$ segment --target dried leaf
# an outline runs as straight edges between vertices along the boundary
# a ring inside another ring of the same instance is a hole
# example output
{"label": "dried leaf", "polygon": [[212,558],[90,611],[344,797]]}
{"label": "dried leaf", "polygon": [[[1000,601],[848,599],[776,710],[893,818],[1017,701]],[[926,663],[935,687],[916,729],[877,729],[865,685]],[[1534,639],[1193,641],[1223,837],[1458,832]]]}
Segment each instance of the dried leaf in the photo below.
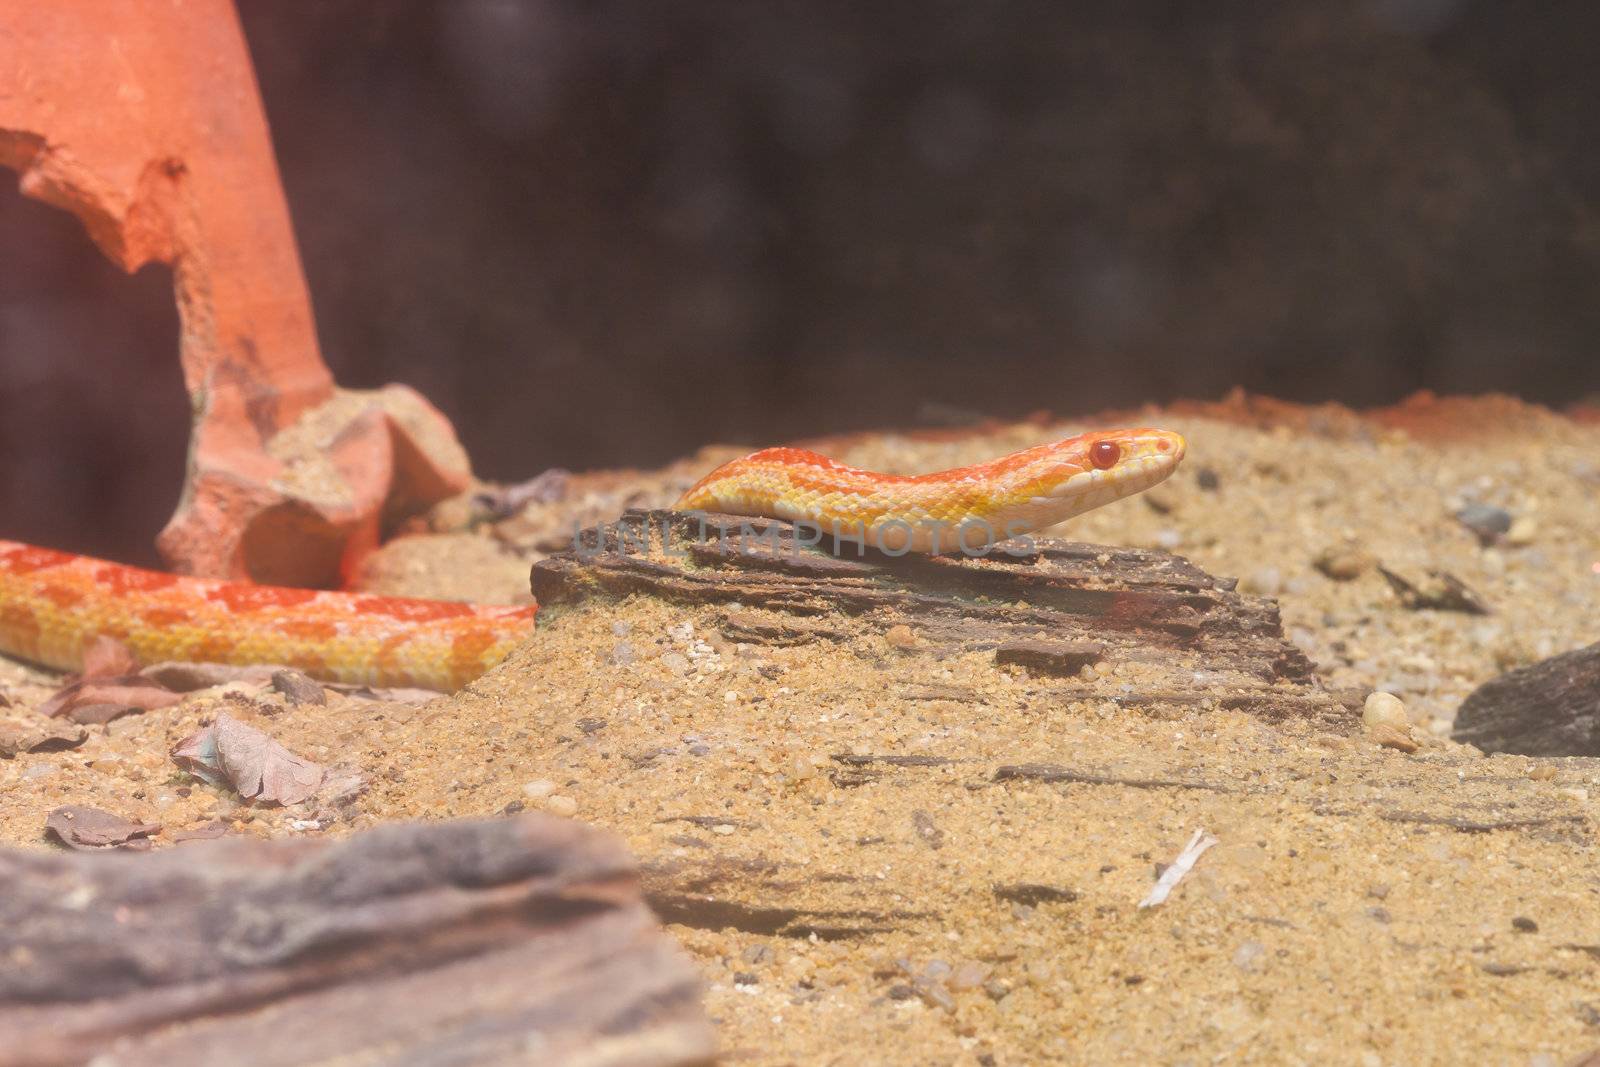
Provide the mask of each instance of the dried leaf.
{"label": "dried leaf", "polygon": [[0,721],[0,757],[8,759],[23,752],[63,752],[68,749],[76,749],[90,734],[80,726],[70,726],[43,718],[43,720],[12,720]]}
{"label": "dried leaf", "polygon": [[88,733],[80,726],[70,726],[46,719],[40,720],[13,720],[0,722],[0,757],[11,758],[20,753],[60,751],[76,747],[84,742]]}
{"label": "dried leaf", "polygon": [[569,471],[559,468],[552,468],[527,481],[513,485],[498,487],[478,494],[474,502],[496,520],[503,519],[515,514],[531,503],[544,504],[559,502],[566,497],[571,476]]}
{"label": "dried leaf", "polygon": [[215,722],[185,740],[172,753],[173,760],[192,774],[211,784],[233,788],[243,798],[263,803],[290,805],[299,803],[314,795],[325,779],[322,766],[294,754],[265,734],[224,714],[219,714]]}
{"label": "dried leaf", "polygon": [[103,725],[117,718],[144,710],[133,705],[116,703],[96,703],[94,704],[80,704],[73,707],[65,716],[73,722],[83,725]]}
{"label": "dried leaf", "polygon": [[1404,607],[1413,610],[1445,610],[1480,615],[1491,614],[1491,609],[1481,597],[1453,574],[1435,569],[1427,570],[1423,578],[1415,581],[1381,566],[1377,569],[1388,583]]}
{"label": "dried leaf", "polygon": [[197,663],[165,661],[144,668],[139,675],[175,692],[185,693],[219,686],[238,681],[263,685],[269,682],[275,669],[270,666],[240,666],[203,662]]}
{"label": "dried leaf", "polygon": [[45,825],[46,832],[52,834],[64,844],[74,849],[88,851],[118,848],[133,850],[145,850],[153,846],[148,837],[161,831],[159,824],[141,824],[98,809],[83,806],[70,805],[55,808],[47,818]]}
{"label": "dried leaf", "polygon": [[171,841],[175,844],[190,841],[214,839],[225,835],[228,830],[228,823],[221,819],[215,819],[186,830],[176,831],[169,835]]}
{"label": "dried leaf", "polygon": [[135,674],[139,669],[138,661],[126,645],[116,638],[101,634],[92,639],[83,651],[80,678],[85,679],[114,677]]}
{"label": "dried leaf", "polygon": [[114,677],[87,679],[71,683],[59,690],[38,709],[46,716],[72,718],[73,710],[84,705],[107,704],[122,705],[134,710],[151,710],[178,704],[183,698],[151,680],[138,675],[120,675]]}

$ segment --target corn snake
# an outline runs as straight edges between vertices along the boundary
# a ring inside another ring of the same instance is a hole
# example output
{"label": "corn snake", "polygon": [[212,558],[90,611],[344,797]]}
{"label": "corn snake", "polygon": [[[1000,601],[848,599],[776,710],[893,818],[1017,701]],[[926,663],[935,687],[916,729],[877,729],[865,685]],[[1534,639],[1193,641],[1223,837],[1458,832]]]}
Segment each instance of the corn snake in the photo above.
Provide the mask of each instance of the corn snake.
{"label": "corn snake", "polygon": [[[0,540],[0,652],[55,669],[77,670],[85,646],[100,634],[121,640],[141,663],[169,660],[291,666],[329,681],[455,690],[493,667],[532,632],[536,607],[505,607],[268,586],[178,576]],[[1139,429],[1093,432],[1017,452],[989,462],[920,476],[885,475],[839,464],[814,452],[793,448],[764,449],[715,469],[681,497],[675,508],[812,522],[844,539],[860,538],[888,550],[956,551],[971,545],[971,530],[980,527],[995,539],[1036,530],[1144,489],[1168,477],[1185,455],[1184,438],[1167,431]]]}

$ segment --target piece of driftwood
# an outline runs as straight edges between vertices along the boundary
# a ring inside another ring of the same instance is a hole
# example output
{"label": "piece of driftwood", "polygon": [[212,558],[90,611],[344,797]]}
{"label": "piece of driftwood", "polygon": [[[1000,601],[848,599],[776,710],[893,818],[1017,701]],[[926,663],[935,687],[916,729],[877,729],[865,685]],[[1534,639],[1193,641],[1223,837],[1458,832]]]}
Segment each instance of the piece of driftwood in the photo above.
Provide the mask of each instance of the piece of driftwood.
{"label": "piece of driftwood", "polygon": [[1043,674],[1076,675],[1083,667],[1100,661],[1105,656],[1105,647],[1098,642],[1077,642],[1030,640],[1009,640],[996,647],[994,655],[996,664],[1015,664]]}
{"label": "piece of driftwood", "polygon": [[343,841],[221,839],[135,856],[0,850],[0,1065],[104,1063],[127,1067],[247,1063],[261,1067],[326,1063],[676,1065],[710,1063],[715,1051],[693,968],[662,932],[641,899],[633,860],[617,840],[577,823],[530,815],[511,820],[385,826]]}
{"label": "piece of driftwood", "polygon": [[1600,642],[1510,672],[1483,684],[1464,701],[1454,722],[1453,737],[1459,742],[1469,743],[1486,752],[1501,752],[1541,756],[1600,756]]}
{"label": "piece of driftwood", "polygon": [[[1275,601],[1239,593],[1231,579],[1219,579],[1171,553],[1039,539],[1023,549],[1004,543],[985,557],[894,555],[814,537],[805,528],[777,520],[635,509],[616,523],[583,531],[572,549],[539,561],[532,569],[532,590],[547,618],[590,598],[645,594],[676,603],[726,606],[720,626],[730,640],[778,645],[854,641],[899,627],[900,640],[885,643],[886,653],[939,659],[979,650],[1040,677],[1076,672],[1088,662],[1133,663],[1173,702],[1237,708],[1269,718],[1307,717],[1348,724],[1354,716],[1321,688],[1305,655],[1284,638]],[[1086,698],[1127,698],[1124,687],[1103,679],[1078,688]]]}

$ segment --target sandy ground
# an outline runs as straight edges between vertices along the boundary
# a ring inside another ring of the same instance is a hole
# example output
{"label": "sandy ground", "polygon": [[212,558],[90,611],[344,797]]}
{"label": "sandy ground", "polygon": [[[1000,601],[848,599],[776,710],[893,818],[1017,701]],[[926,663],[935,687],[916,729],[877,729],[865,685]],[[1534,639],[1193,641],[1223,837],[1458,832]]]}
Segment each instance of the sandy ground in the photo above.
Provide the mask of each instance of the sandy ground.
{"label": "sandy ground", "polygon": [[[419,706],[333,696],[327,708],[295,707],[251,687],[96,726],[81,748],[0,761],[0,837],[35,846],[45,813],[60,803],[83,803],[180,830],[221,816],[243,834],[335,833],[389,819],[478,816],[539,806],[615,830],[638,852],[654,889],[710,884],[745,908],[737,923],[669,926],[701,966],[729,1062],[760,1064],[1561,1064],[1600,1045],[1600,875],[1593,835],[1600,804],[1600,761],[1488,757],[1446,739],[1456,706],[1474,686],[1510,667],[1600,640],[1600,427],[1489,403],[1429,419],[1362,421],[1343,415],[1173,412],[1144,418],[1189,436],[1189,460],[1166,486],[1073,521],[1072,539],[1167,548],[1281,601],[1286,633],[1321,665],[1328,686],[1388,689],[1405,700],[1422,746],[1413,754],[1377,747],[1354,724],[1346,731],[1179,708],[1123,712],[1104,700],[1052,701],[1044,684],[975,655],[935,663],[894,653],[877,633],[820,648],[735,645],[719,636],[713,612],[645,599],[593,600],[541,614],[539,634],[499,669],[454,697]],[[473,534],[414,539],[368,573],[385,588],[515,600],[528,563],[497,542],[529,548],[572,519],[665,502],[718,457],[710,452],[661,472],[575,479],[567,500]],[[252,809],[176,770],[168,750],[219,708],[254,724],[305,757],[363,770],[371,786],[350,811]],[[933,440],[886,436],[832,442],[840,460],[913,472],[978,461],[1079,427],[1029,424]],[[1492,615],[1406,610],[1374,569],[1337,582],[1314,566],[1319,554],[1353,544],[1397,573],[1448,570],[1484,597]],[[999,765],[1052,761],[1112,778],[1186,780],[1210,789],[994,780]],[[1161,907],[1136,907],[1165,865],[1201,827],[1219,840]],[[782,906],[873,931],[843,938],[821,921],[793,936],[740,929],[759,908]],[[1472,501],[1503,507],[1521,522],[1511,543],[1485,548],[1452,514]],[[0,683],[20,716],[48,691],[49,676],[0,662]],[[935,765],[866,763],[881,754],[938,756]],[[906,696],[927,685],[947,686],[956,700]],[[1092,681],[1109,693],[1131,680],[1113,671]],[[1452,828],[1447,821],[1510,824],[1484,833]]]}

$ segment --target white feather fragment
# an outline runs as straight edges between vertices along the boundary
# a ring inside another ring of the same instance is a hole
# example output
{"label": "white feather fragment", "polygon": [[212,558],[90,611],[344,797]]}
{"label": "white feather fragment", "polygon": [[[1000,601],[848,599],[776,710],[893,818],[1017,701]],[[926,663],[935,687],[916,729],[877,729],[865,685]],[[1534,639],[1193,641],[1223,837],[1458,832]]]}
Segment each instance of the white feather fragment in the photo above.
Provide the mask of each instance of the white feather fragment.
{"label": "white feather fragment", "polygon": [[1197,830],[1171,865],[1167,867],[1145,898],[1138,905],[1140,909],[1161,905],[1180,881],[1193,867],[1201,855],[1219,841],[1202,828]]}

